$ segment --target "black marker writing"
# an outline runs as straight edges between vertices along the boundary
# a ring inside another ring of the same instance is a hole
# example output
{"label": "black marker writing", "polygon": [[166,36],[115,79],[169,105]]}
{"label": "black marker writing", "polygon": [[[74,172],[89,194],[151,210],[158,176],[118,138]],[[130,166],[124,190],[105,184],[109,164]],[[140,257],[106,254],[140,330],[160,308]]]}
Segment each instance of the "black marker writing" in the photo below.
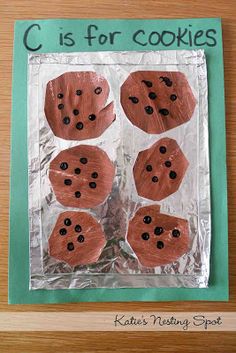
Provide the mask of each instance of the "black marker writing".
{"label": "black marker writing", "polygon": [[108,32],[107,34],[101,33],[97,33],[99,30],[98,26],[90,24],[87,28],[87,36],[83,37],[86,39],[87,39],[89,47],[90,46],[92,46],[95,41],[96,44],[96,42],[101,45],[108,44],[112,45],[115,43],[115,39],[117,35],[123,33],[119,31]]}
{"label": "black marker writing", "polygon": [[75,45],[75,42],[73,38],[72,39],[73,33],[69,32],[67,33],[60,33],[59,42],[61,47],[62,46],[64,45],[70,47]]}
{"label": "black marker writing", "polygon": [[28,42],[28,38],[29,34],[34,27],[35,27],[39,30],[41,30],[41,28],[39,24],[32,24],[32,25],[28,27],[24,34],[23,41],[25,48],[30,51],[35,51],[39,50],[42,46],[42,44],[37,45],[39,46],[32,48],[34,47],[29,46]]}

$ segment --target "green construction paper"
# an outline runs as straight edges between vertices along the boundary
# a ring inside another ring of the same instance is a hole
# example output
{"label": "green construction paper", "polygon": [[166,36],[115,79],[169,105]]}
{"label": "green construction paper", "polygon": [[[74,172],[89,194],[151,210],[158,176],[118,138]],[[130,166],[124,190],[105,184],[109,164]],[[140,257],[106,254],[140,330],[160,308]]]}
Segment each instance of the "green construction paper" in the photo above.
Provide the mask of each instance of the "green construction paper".
{"label": "green construction paper", "polygon": [[[10,245],[9,268],[9,303],[48,303],[71,302],[142,301],[204,300],[213,301],[228,301],[228,252],[227,207],[226,162],[224,88],[222,37],[221,20],[216,18],[211,19],[141,20],[99,20],[95,19],[79,20],[51,20],[17,21],[15,25],[13,83],[12,121],[11,136],[11,180],[10,203]],[[207,59],[209,87],[209,116],[212,222],[211,274],[209,288],[199,289],[177,288],[99,289],[29,290],[29,248],[28,215],[27,144],[27,56],[31,49],[35,49],[34,53],[113,50],[118,51],[156,50],[171,49],[205,49]],[[107,34],[114,31],[121,32],[115,35],[113,43],[108,42],[101,44],[107,39],[104,35],[99,37],[99,44],[97,34]],[[86,38],[88,25],[96,25],[90,28],[97,38],[93,39],[90,44]],[[139,44],[133,40],[133,34],[139,30],[138,38]],[[28,45],[28,51],[24,44]]]}

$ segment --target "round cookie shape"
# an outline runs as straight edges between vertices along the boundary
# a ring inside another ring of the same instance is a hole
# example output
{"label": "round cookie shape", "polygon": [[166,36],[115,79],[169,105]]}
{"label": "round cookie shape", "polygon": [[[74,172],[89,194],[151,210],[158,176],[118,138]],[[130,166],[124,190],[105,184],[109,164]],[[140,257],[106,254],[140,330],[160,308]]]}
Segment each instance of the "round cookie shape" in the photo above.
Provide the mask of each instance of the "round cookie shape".
{"label": "round cookie shape", "polygon": [[45,105],[44,109],[47,120],[55,136],[68,140],[81,140],[98,137],[106,130],[115,119],[114,108],[114,103],[112,102],[105,106],[109,93],[109,86],[107,80],[103,77],[94,72],[86,71],[84,72],[67,72],[52,80],[47,83],[45,99]]}
{"label": "round cookie shape", "polygon": [[49,239],[49,255],[59,260],[66,262],[71,266],[94,264],[98,259],[106,243],[105,237],[101,225],[90,214],[85,212],[68,211],[60,214],[57,220]]}
{"label": "round cookie shape", "polygon": [[168,138],[162,138],[147,149],[139,152],[133,168],[133,171],[136,188],[139,195],[150,200],[159,201],[167,197],[177,191],[183,179],[189,164],[181,149],[175,140]]}
{"label": "round cookie shape", "polygon": [[176,127],[190,120],[193,114],[196,104],[196,100],[184,74],[180,72],[154,71],[137,71],[131,73],[121,87],[121,104],[126,115],[131,122],[131,123],[149,134],[159,134]]}
{"label": "round cookie shape", "polygon": [[115,167],[105,152],[98,147],[86,145],[81,145],[67,149],[61,152],[54,158],[50,164],[49,173],[49,178],[58,202],[67,207],[90,208],[97,206],[103,202],[111,191],[115,172]]}
{"label": "round cookie shape", "polygon": [[190,241],[189,236],[189,229],[187,220],[160,213],[160,206],[156,205],[151,205],[139,209],[129,223],[127,238],[128,242],[132,248],[141,264],[146,267],[154,267],[169,264],[175,261],[189,250],[189,245]]}

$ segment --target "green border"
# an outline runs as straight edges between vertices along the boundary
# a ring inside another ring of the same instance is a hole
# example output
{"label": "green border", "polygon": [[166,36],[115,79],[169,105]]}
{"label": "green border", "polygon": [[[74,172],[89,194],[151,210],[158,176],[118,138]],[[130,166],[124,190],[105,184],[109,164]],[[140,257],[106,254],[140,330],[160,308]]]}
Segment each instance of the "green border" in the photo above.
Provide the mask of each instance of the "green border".
{"label": "green border", "polygon": [[[14,50],[13,91],[11,141],[11,180],[10,203],[10,245],[9,268],[9,303],[48,303],[71,302],[144,301],[202,300],[217,301],[228,301],[228,250],[227,207],[226,159],[224,92],[223,61],[221,19],[193,19],[159,20],[75,20],[17,21],[15,27]],[[211,171],[212,232],[211,272],[209,289],[168,288],[120,289],[42,290],[29,291],[29,260],[27,184],[27,51],[23,45],[23,38],[25,30],[33,23],[38,23],[41,27],[40,31],[36,29],[30,33],[29,39],[31,45],[41,42],[43,46],[38,52],[117,50],[151,50],[174,49],[190,49],[188,45],[182,44],[178,47],[175,43],[167,48],[160,45],[156,47],[149,45],[142,47],[131,41],[133,31],[142,28],[146,32],[168,30],[177,31],[179,27],[185,27],[194,31],[212,28],[216,31],[217,46],[213,47],[205,45],[191,48],[204,48],[207,56],[209,89],[209,119],[210,141]],[[102,32],[121,30],[122,34],[118,39],[115,45],[109,45],[88,47],[83,37],[88,24],[96,24]],[[75,33],[76,44],[73,48],[69,47],[60,47],[57,40],[61,26],[64,31]]]}

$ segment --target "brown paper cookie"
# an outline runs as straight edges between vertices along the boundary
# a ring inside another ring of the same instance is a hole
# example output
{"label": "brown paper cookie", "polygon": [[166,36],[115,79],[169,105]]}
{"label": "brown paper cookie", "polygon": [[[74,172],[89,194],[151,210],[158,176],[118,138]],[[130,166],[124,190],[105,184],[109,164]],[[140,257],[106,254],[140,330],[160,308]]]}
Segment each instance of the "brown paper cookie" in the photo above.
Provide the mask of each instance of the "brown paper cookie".
{"label": "brown paper cookie", "polygon": [[49,240],[49,254],[57,259],[65,262],[72,266],[81,265],[85,265],[93,263],[97,261],[106,242],[105,237],[100,224],[89,214],[84,212],[83,212],[68,211],[60,214],[58,218]]}
{"label": "brown paper cookie", "polygon": [[159,201],[176,192],[179,188],[188,166],[188,162],[176,141],[168,138],[163,138],[156,142],[149,148],[139,153],[134,165],[133,171],[136,188],[139,195],[148,199]]}
{"label": "brown paper cookie", "polygon": [[68,72],[48,82],[46,90],[45,103],[45,114],[48,122],[54,134],[58,137],[68,140],[81,140],[98,137],[104,132],[115,119],[115,115],[113,111],[114,107],[113,101],[105,107],[109,93],[109,85],[105,78],[93,72]]}
{"label": "brown paper cookie", "polygon": [[188,223],[186,220],[172,216],[167,215],[160,213],[160,206],[156,205],[150,205],[152,206],[143,207],[138,210],[133,218],[130,220],[128,229],[127,240],[137,256],[139,261],[143,266],[150,267],[154,267],[169,264],[175,261],[189,250],[189,234]]}
{"label": "brown paper cookie", "polygon": [[160,133],[176,127],[190,120],[193,114],[196,102],[191,89],[184,74],[180,72],[154,71],[137,71],[130,74],[121,87],[121,103],[125,113],[131,123],[146,132],[152,134]]}
{"label": "brown paper cookie", "polygon": [[103,202],[111,191],[115,170],[114,166],[104,151],[97,147],[85,145],[75,146],[59,153],[50,163],[49,176],[56,199],[63,205],[69,207],[73,207],[88,208],[97,206]]}

